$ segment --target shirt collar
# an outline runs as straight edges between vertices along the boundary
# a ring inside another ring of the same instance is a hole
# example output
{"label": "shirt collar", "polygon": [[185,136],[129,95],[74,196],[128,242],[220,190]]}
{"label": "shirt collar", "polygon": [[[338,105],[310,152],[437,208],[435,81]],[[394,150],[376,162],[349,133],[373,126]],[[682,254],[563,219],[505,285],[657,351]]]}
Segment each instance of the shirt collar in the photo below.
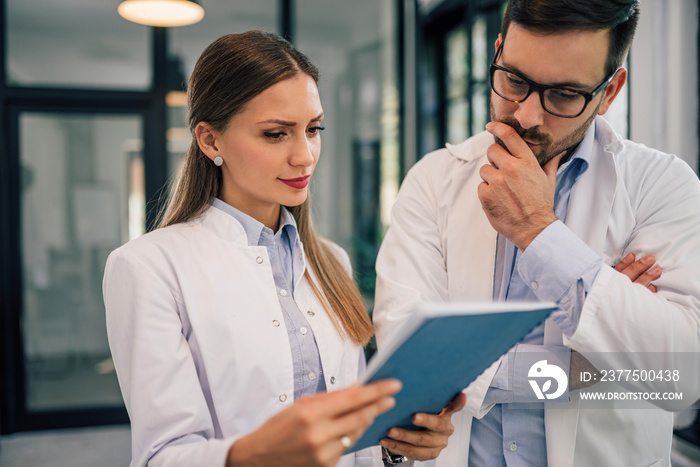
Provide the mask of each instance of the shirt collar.
{"label": "shirt collar", "polygon": [[577,178],[587,170],[592,155],[595,139],[595,130],[596,122],[594,120],[587,131],[584,137],[572,154],[568,161],[567,161],[558,168],[557,175],[563,174],[571,166],[573,166],[572,170],[576,170],[578,166],[578,172],[575,177]]}
{"label": "shirt collar", "polygon": [[[259,246],[265,233],[272,236],[272,231],[262,223],[216,197],[212,202],[212,206],[234,217],[244,228],[248,241],[248,246]],[[297,226],[294,218],[286,207],[281,206],[280,213],[280,224],[277,234],[281,233],[283,229],[288,235],[292,245],[298,240]]]}

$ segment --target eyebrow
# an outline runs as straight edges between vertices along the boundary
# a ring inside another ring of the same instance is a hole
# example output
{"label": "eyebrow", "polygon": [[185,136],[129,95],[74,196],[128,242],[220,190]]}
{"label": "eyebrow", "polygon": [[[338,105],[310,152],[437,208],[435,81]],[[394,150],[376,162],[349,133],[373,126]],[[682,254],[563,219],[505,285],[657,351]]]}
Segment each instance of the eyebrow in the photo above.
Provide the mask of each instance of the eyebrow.
{"label": "eyebrow", "polygon": [[[567,81],[563,82],[558,82],[550,84],[542,84],[544,86],[562,88],[572,88],[580,90],[585,91],[596,85],[594,84],[593,86],[573,81]],[[531,79],[526,73],[524,73],[516,67],[509,66],[503,63],[503,67],[535,82],[541,85],[541,83]]]}
{"label": "eyebrow", "polygon": [[[274,123],[283,126],[293,127],[296,126],[296,122],[292,122],[278,119],[270,119],[263,121],[257,123],[259,124],[263,124]],[[320,120],[324,117],[324,113],[322,112],[317,116],[310,121],[310,123],[312,123]]]}

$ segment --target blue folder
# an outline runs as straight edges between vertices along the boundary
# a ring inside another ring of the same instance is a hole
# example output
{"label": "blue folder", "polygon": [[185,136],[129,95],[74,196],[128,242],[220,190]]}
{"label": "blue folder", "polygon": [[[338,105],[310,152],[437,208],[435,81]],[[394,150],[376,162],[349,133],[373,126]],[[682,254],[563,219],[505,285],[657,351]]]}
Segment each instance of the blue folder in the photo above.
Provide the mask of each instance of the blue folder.
{"label": "blue folder", "polygon": [[378,351],[368,364],[367,371],[360,383],[366,383],[387,378],[397,378],[403,383],[403,389],[395,396],[396,404],[394,408],[376,418],[373,424],[347,452],[351,452],[371,446],[377,445],[391,427],[421,429],[412,425],[411,418],[417,412],[438,414],[447,406],[454,396],[463,390],[497,359],[504,354],[557,308],[554,303],[534,302],[502,302],[498,303],[464,303],[426,304],[419,306]]}

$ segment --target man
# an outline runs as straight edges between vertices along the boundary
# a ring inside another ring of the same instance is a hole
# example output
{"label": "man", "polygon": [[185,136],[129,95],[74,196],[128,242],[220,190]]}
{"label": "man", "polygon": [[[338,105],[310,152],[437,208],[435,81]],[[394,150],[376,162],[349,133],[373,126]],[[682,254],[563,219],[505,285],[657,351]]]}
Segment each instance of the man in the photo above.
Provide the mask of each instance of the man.
{"label": "man", "polygon": [[[624,85],[628,73],[621,67],[632,40],[640,9],[636,0],[510,0],[506,10],[491,72],[491,120],[485,132],[427,155],[413,167],[403,183],[377,263],[377,294],[374,314],[379,348],[417,301],[543,300],[557,302],[560,309],[524,338],[507,357],[496,362],[466,389],[467,407],[453,418],[455,433],[436,465],[626,466],[670,465],[673,410],[691,405],[700,395],[700,185],[691,169],[679,159],[620,138],[602,117]],[[640,391],[683,388],[682,402],[655,401],[642,411],[612,405],[608,410],[581,409],[580,389],[590,384],[577,379],[580,368],[639,369],[647,363],[644,352],[664,352],[668,370],[677,356],[685,355],[677,386],[654,382],[622,384]],[[538,352],[547,360],[560,362],[569,375],[568,403],[520,406],[508,405],[526,396],[521,387],[530,365],[522,366],[520,355]],[[400,444],[387,447],[400,453]]]}

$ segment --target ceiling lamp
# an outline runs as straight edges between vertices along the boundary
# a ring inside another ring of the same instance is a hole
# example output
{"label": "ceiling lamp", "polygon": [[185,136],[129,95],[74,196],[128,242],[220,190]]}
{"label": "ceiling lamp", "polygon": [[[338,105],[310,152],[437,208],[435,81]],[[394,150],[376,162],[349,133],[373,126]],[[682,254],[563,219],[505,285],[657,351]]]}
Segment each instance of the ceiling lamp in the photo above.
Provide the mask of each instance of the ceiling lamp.
{"label": "ceiling lamp", "polygon": [[151,26],[164,27],[172,27],[190,25],[198,22],[204,17],[204,10],[197,0],[124,0],[118,7],[118,13],[127,20],[137,23]]}

